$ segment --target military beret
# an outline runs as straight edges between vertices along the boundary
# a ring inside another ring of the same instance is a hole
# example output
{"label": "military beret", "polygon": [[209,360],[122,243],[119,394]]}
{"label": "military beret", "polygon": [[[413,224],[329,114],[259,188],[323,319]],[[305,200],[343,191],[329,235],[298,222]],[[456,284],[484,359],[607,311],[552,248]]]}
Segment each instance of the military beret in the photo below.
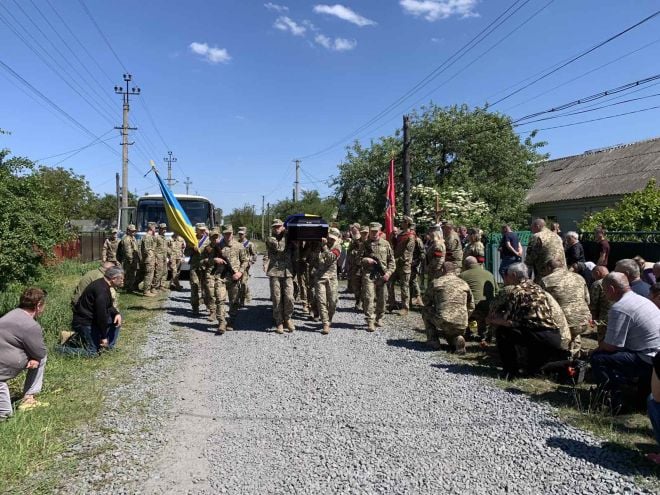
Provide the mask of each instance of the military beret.
{"label": "military beret", "polygon": [[136,226],[134,224],[130,224],[128,225],[126,230],[129,231],[137,231]]}
{"label": "military beret", "polygon": [[274,219],[270,227],[281,226],[283,225],[283,221],[281,219],[275,218],[277,219]]}
{"label": "military beret", "polygon": [[383,227],[382,226],[380,223],[376,222],[371,222],[369,225],[369,230],[379,230]]}
{"label": "military beret", "polygon": [[167,229],[167,224],[165,223],[160,223],[159,226],[159,228],[166,229]]}
{"label": "military beret", "polygon": [[222,231],[223,234],[229,233],[233,234],[233,228],[231,224],[227,224],[223,226]]}

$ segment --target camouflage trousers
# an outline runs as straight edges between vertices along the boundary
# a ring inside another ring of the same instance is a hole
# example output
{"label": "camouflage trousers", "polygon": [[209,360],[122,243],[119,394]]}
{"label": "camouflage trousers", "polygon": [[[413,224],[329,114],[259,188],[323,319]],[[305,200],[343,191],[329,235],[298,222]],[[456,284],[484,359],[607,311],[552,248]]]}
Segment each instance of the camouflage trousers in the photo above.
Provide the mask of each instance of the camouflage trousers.
{"label": "camouflage trousers", "polygon": [[208,279],[206,271],[204,268],[196,268],[190,270],[191,300],[191,305],[194,310],[199,310],[200,296],[203,300],[209,310],[212,308],[211,299],[209,294]]}
{"label": "camouflage trousers", "polygon": [[403,309],[409,309],[410,303],[410,285],[411,273],[406,273],[401,269],[397,269],[393,274],[387,284],[388,294],[388,304],[391,308],[395,306],[396,300],[395,292],[397,283],[400,287],[401,299]]}
{"label": "camouflage trousers", "polygon": [[352,269],[349,275],[349,280],[352,291],[355,297],[356,305],[357,306],[362,303],[362,275],[361,271],[358,266],[358,268]]}
{"label": "camouflage trousers", "polygon": [[454,346],[456,338],[460,336],[464,336],[466,329],[464,325],[458,325],[440,318],[436,314],[435,309],[431,306],[425,306],[422,311],[422,315],[427,335],[427,341],[436,343],[439,337],[445,338],[450,346]]}
{"label": "camouflage trousers", "polygon": [[229,276],[225,281],[226,290],[228,298],[229,306],[229,315],[231,319],[235,318],[241,305],[241,296],[242,288],[244,284],[242,278],[237,281],[232,280]]}
{"label": "camouflage trousers", "polygon": [[208,289],[214,302],[214,307],[209,307],[209,311],[213,315],[214,313],[219,323],[226,323],[226,312],[227,290],[225,281],[222,277],[214,275],[209,275],[208,280]]}
{"label": "camouflage trousers", "polygon": [[410,296],[413,299],[415,299],[422,296],[422,291],[420,285],[420,281],[423,277],[415,267],[413,267],[410,278],[409,286]]}
{"label": "camouflage trousers", "polygon": [[332,321],[335,313],[338,299],[338,282],[336,278],[331,278],[329,279],[321,279],[316,282],[316,291],[318,299],[318,304],[321,320],[324,324]]}
{"label": "camouflage trousers", "polygon": [[137,290],[137,281],[139,265],[138,260],[135,256],[132,261],[124,260],[122,265],[125,273],[125,281],[124,286],[127,291]]}
{"label": "camouflage trousers", "polygon": [[574,358],[580,352],[581,348],[581,335],[590,329],[590,326],[587,324],[583,324],[570,327],[569,328],[571,335],[571,340],[568,345],[568,349]]}
{"label": "camouflage trousers", "polygon": [[170,286],[174,288],[180,288],[180,280],[179,282],[182,259],[172,259],[171,261],[172,277],[170,282]]}
{"label": "camouflage trousers", "polygon": [[143,292],[145,293],[151,290],[154,282],[156,264],[156,260],[152,257],[144,260],[143,265],[144,274],[143,287]]}
{"label": "camouflage trousers", "polygon": [[304,304],[308,304],[308,288],[309,284],[307,278],[307,271],[297,272],[296,278],[298,286],[298,299]]}
{"label": "camouflage trousers", "polygon": [[167,260],[161,257],[157,257],[155,263],[154,278],[152,284],[152,289],[158,290],[164,287],[163,280],[167,280]]}
{"label": "camouflage trousers", "polygon": [[318,297],[317,299],[316,287],[309,272],[306,275],[306,286],[307,290],[306,292],[307,304],[309,309],[313,316],[319,316]]}
{"label": "camouflage trousers", "polygon": [[250,265],[244,271],[239,290],[239,303],[241,307],[245,305],[245,303],[251,301],[251,294],[248,282],[250,278]]}
{"label": "camouflage trousers", "polygon": [[368,274],[362,275],[362,295],[363,309],[367,322],[367,323],[381,319],[385,311],[385,282],[381,279],[371,280]]}
{"label": "camouflage trousers", "polygon": [[270,283],[271,299],[273,306],[273,318],[276,325],[280,325],[287,321],[292,317],[294,304],[293,303],[293,277],[270,277]]}

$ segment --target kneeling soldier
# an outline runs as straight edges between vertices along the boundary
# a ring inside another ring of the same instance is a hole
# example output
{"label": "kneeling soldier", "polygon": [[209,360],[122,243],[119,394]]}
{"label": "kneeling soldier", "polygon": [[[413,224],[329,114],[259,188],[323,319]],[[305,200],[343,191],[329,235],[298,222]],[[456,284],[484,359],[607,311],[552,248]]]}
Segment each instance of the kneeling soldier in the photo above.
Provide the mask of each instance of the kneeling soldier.
{"label": "kneeling soldier", "polygon": [[425,295],[425,305],[422,315],[427,333],[428,343],[435,348],[439,347],[438,336],[443,336],[447,341],[452,349],[461,354],[465,354],[465,341],[464,336],[468,322],[468,315],[476,308],[468,284],[456,275],[457,265],[452,262],[445,262],[441,270],[440,277],[433,280]]}

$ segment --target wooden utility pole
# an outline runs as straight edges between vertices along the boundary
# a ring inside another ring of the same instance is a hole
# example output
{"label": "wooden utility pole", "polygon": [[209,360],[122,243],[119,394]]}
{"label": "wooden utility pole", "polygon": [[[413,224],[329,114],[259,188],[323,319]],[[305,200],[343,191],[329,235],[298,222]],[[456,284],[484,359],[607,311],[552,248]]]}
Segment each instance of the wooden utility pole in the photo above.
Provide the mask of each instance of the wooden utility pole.
{"label": "wooden utility pole", "polygon": [[410,196],[411,184],[410,161],[409,151],[410,143],[409,129],[410,117],[404,114],[403,119],[403,175],[404,197],[404,215],[410,216]]}
{"label": "wooden utility pole", "polygon": [[294,193],[293,200],[296,204],[299,201],[300,197],[300,182],[299,178],[300,166],[301,160],[296,159],[294,162],[296,166],[295,177],[296,177],[295,184],[295,188]]}
{"label": "wooden utility pole", "polygon": [[164,160],[168,165],[168,174],[167,181],[168,185],[170,188],[175,184],[179,182],[172,178],[172,163],[173,163],[177,162],[177,158],[172,156],[173,155],[172,151],[168,151],[168,156],[164,158]]}
{"label": "wooden utility pole", "polygon": [[122,141],[122,194],[121,207],[128,207],[128,146],[135,143],[128,141],[128,134],[129,130],[137,130],[137,127],[129,127],[129,122],[128,118],[129,110],[129,96],[138,96],[140,93],[140,88],[136,87],[129,88],[129,84],[132,79],[131,74],[124,74],[123,77],[125,84],[125,89],[121,86],[115,86],[114,90],[116,94],[122,95],[123,99],[123,123],[121,127],[114,127],[121,131]]}

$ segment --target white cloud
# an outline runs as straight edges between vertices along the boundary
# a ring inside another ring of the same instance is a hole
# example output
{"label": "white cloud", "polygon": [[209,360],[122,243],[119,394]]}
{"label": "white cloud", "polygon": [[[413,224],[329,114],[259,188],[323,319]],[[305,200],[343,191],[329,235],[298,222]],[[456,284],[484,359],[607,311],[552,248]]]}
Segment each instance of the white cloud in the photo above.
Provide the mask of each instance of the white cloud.
{"label": "white cloud", "polygon": [[225,48],[211,47],[206,43],[193,42],[188,46],[193,53],[200,55],[208,62],[212,64],[222,63],[226,63],[230,61],[231,57]]}
{"label": "white cloud", "polygon": [[333,39],[327,36],[322,34],[317,34],[314,39],[316,43],[324,47],[329,50],[334,51],[349,51],[353,49],[357,46],[357,42],[354,40],[350,40],[343,38],[337,38]]}
{"label": "white cloud", "polygon": [[280,5],[270,2],[264,4],[264,7],[269,10],[278,12],[283,13],[281,12],[286,12],[290,9],[286,6],[282,5]]}
{"label": "white cloud", "polygon": [[295,36],[304,36],[307,30],[307,28],[297,23],[290,18],[286,16],[279,16],[276,20],[273,26],[278,29],[287,32],[289,32]]}
{"label": "white cloud", "polygon": [[313,9],[314,12],[318,14],[325,14],[334,16],[346,21],[362,27],[372,25],[376,25],[376,22],[360,15],[349,8],[339,4],[333,5],[316,5]]}
{"label": "white cloud", "polygon": [[453,15],[464,17],[475,17],[479,15],[475,10],[478,0],[400,0],[399,2],[405,12],[417,17],[423,17],[428,21],[433,21],[445,19]]}

